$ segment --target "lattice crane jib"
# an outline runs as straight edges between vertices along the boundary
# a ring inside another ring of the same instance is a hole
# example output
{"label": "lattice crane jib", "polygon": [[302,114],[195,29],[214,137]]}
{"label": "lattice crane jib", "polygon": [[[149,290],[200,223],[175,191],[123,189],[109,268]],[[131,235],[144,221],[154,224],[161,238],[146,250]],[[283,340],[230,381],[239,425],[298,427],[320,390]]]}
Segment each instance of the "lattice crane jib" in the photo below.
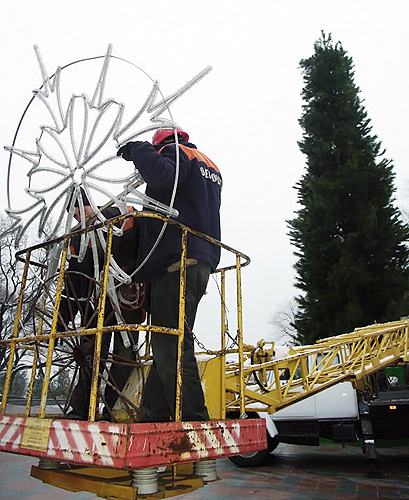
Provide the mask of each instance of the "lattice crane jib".
{"label": "lattice crane jib", "polygon": [[[243,375],[245,386],[245,406],[253,411],[266,411],[271,413],[295,403],[345,380],[350,380],[356,388],[363,390],[368,376],[389,366],[407,362],[408,352],[408,319],[382,324],[377,324],[357,329],[353,332],[323,339],[312,345],[290,348],[284,356],[280,357],[275,354],[273,345],[269,352],[269,360],[264,362],[254,363],[255,353],[259,350],[265,360],[265,349],[259,346],[248,352]],[[239,401],[240,395],[238,388],[240,382],[238,363],[227,365],[226,378],[226,389],[230,397],[227,404],[227,411],[238,412],[240,406]]]}

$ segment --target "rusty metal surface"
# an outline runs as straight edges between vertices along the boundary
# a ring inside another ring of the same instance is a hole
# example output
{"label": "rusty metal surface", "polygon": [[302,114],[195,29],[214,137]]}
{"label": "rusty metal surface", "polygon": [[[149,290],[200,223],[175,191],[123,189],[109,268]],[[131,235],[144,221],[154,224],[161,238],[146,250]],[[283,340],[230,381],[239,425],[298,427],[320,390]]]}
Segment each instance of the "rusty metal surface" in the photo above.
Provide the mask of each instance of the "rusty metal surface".
{"label": "rusty metal surface", "polygon": [[261,450],[267,447],[267,437],[264,419],[248,419],[244,420],[219,420],[203,422],[180,422],[153,424],[129,424],[129,437],[126,461],[128,467],[137,468],[149,466],[164,465],[179,462],[194,462],[199,460],[214,459]]}
{"label": "rusty metal surface", "polygon": [[[53,419],[30,419],[23,417],[2,416],[0,420],[0,450],[15,453],[27,455],[80,465],[95,465],[106,467],[124,468],[126,451],[127,435],[127,426],[123,424],[113,424],[101,422],[87,422]],[[46,422],[50,423],[48,428],[44,426]],[[36,427],[40,424],[44,424],[42,428]]]}
{"label": "rusty metal surface", "polygon": [[267,447],[265,423],[264,419],[229,420],[220,420],[204,422],[185,422],[130,424],[115,424],[104,422],[75,421],[55,419],[32,419],[24,417],[1,416],[0,421],[0,451],[22,454],[80,465],[93,465],[121,469],[163,465],[219,458],[261,450]]}

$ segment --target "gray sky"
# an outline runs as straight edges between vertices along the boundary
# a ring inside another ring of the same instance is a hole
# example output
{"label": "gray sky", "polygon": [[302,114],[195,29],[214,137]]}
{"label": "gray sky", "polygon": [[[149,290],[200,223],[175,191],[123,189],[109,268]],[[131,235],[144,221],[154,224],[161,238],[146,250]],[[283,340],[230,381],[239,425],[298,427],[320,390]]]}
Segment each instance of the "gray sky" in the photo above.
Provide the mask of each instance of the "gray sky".
{"label": "gray sky", "polygon": [[[409,3],[405,0],[290,1],[260,0],[254,2],[215,0],[185,2],[118,0],[114,2],[99,1],[17,0],[13,2],[1,0],[0,59],[1,109],[0,140],[2,145],[11,144],[16,127],[33,89],[41,85],[41,78],[33,48],[37,44],[49,73],[54,72],[57,66],[88,57],[104,55],[109,44],[113,43],[113,54],[135,63],[160,82],[162,91],[169,94],[179,88],[208,65],[214,69],[171,108],[174,119],[188,131],[192,141],[220,167],[224,180],[222,207],[222,241],[249,255],[253,263],[243,271],[244,339],[251,344],[261,338],[270,339],[273,331],[270,321],[275,311],[283,309],[297,292],[294,288],[293,255],[287,232],[286,220],[292,218],[296,209],[296,191],[292,188],[304,172],[305,161],[296,144],[301,137],[300,127],[302,78],[298,61],[312,55],[314,43],[324,31],[341,43],[355,63],[355,82],[358,86],[374,130],[395,165],[398,204],[406,208],[405,187],[409,154],[408,127],[409,106],[408,25]],[[216,347],[218,319],[212,319],[213,304],[210,290],[201,307],[196,328],[197,335],[211,347]],[[8,154],[0,150],[1,207],[5,207],[5,188]],[[13,173],[25,187],[26,179],[24,169]],[[118,80],[128,91],[133,83],[118,74]],[[235,313],[229,310],[230,330],[235,331]]]}

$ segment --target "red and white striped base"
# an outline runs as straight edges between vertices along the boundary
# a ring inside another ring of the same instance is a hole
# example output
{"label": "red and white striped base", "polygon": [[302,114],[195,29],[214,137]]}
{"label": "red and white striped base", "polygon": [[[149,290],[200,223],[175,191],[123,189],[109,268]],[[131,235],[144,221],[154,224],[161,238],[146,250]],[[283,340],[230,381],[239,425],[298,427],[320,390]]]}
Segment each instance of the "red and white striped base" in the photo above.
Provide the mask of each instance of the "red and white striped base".
{"label": "red and white striped base", "polygon": [[221,420],[198,422],[147,423],[141,424],[122,424],[54,419],[45,419],[8,416],[0,416],[0,451],[21,454],[81,465],[89,465],[123,469],[147,467],[219,458],[261,450],[267,448],[265,419]]}

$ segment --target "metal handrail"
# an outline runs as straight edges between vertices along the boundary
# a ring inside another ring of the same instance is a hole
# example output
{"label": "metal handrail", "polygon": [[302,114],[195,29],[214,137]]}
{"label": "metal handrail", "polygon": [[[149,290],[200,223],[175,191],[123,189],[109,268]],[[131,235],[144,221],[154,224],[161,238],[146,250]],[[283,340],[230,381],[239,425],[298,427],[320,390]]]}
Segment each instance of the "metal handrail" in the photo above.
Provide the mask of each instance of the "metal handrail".
{"label": "metal handrail", "polygon": [[[236,260],[235,265],[219,268],[215,272],[221,274],[222,292],[221,355],[224,361],[226,327],[224,319],[225,290],[224,285],[225,273],[230,270],[236,270],[237,290],[237,308],[239,364],[242,371],[244,361],[242,324],[241,269],[250,263],[250,257],[204,234],[194,230],[174,220],[155,213],[135,211],[121,215],[105,221],[94,224],[46,242],[16,252],[16,258],[24,263],[23,279],[20,292],[20,308],[17,312],[13,335],[10,339],[0,340],[0,347],[10,347],[10,353],[1,406],[0,415],[5,414],[9,390],[15,350],[31,343],[38,344],[42,341],[48,342],[48,348],[39,414],[39,418],[44,418],[45,414],[53,356],[53,352],[56,339],[90,335],[95,335],[96,339],[92,375],[90,404],[88,417],[91,421],[95,419],[102,334],[106,332],[121,331],[138,331],[168,333],[178,336],[178,367],[177,374],[175,420],[181,421],[181,364],[184,329],[185,306],[184,301],[186,272],[187,238],[188,233],[205,240],[233,254]],[[107,248],[111,249],[113,234],[113,226],[121,223],[131,217],[137,218],[142,217],[156,219],[180,229],[182,251],[181,256],[180,279],[179,319],[177,328],[167,328],[151,324],[143,325],[133,324],[104,326],[104,310],[109,269],[110,249],[106,254],[101,281],[102,283],[97,310],[98,314],[97,326],[93,328],[80,327],[74,331],[58,332],[57,327],[60,301],[63,287],[68,247],[71,239],[78,236],[102,229],[107,233]],[[53,248],[62,244],[62,248],[51,330],[47,333],[43,333],[41,317],[36,334],[19,335],[20,316],[29,265],[43,268],[47,266],[33,259],[32,255],[36,250]],[[32,395],[37,359],[35,350],[27,403],[26,416],[30,416]],[[241,385],[241,392],[244,396],[244,380]]]}

